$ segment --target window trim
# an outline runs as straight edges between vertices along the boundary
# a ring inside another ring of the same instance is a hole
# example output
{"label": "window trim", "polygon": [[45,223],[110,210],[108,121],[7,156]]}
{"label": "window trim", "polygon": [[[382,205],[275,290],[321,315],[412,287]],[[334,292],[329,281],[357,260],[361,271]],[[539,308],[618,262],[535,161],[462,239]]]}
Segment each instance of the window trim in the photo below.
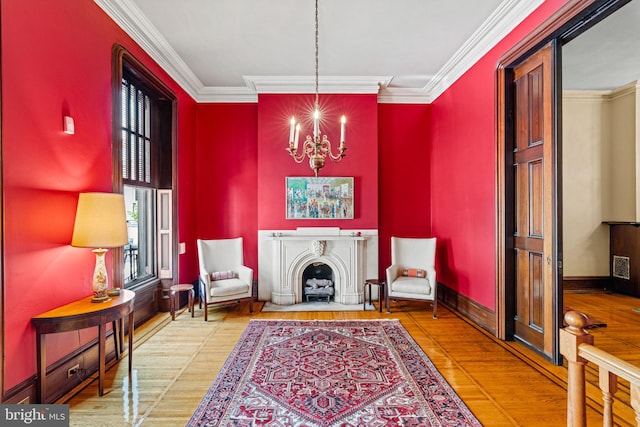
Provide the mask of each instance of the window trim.
{"label": "window trim", "polygon": [[[128,74],[143,82],[142,86],[163,102],[166,107],[171,109],[171,182],[167,183],[162,179],[157,179],[158,184],[157,189],[169,189],[173,191],[172,206],[172,220],[174,224],[178,224],[177,184],[177,98],[173,91],[125,48],[119,44],[114,44],[112,51],[112,191],[118,193],[123,193],[124,183],[122,174],[121,109],[121,96],[123,71],[126,67]],[[112,249],[113,263],[113,270],[111,274],[114,287],[124,287],[123,260],[123,247]],[[176,281],[178,276],[178,264],[177,229],[173,226],[172,235],[172,262],[173,280]],[[161,280],[158,274],[150,280],[136,284],[131,289]]]}

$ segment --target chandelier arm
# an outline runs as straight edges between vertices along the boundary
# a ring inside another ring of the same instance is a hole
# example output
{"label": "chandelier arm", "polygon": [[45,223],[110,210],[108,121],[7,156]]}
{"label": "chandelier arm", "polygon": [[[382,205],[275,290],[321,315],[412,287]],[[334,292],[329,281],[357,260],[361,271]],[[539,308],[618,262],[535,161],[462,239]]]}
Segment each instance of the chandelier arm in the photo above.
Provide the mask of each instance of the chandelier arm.
{"label": "chandelier arm", "polygon": [[306,154],[304,145],[302,149],[298,154],[298,151],[296,147],[295,147],[293,143],[290,143],[289,147],[286,149],[290,154],[296,163],[301,163],[304,159]]}
{"label": "chandelier arm", "polygon": [[309,135],[304,143],[303,150],[304,148],[304,153],[309,157],[316,155],[317,151],[317,145],[312,139]]}
{"label": "chandelier arm", "polygon": [[298,157],[294,155],[292,155],[294,159],[295,162],[298,163],[302,163],[302,162],[304,159],[304,155],[303,155],[299,157]]}
{"label": "chandelier arm", "polygon": [[328,155],[332,161],[337,162],[341,161],[344,156],[345,156],[344,151],[347,149],[341,143],[337,154],[333,154],[330,141],[326,138],[326,134],[321,143],[321,149],[323,156]]}

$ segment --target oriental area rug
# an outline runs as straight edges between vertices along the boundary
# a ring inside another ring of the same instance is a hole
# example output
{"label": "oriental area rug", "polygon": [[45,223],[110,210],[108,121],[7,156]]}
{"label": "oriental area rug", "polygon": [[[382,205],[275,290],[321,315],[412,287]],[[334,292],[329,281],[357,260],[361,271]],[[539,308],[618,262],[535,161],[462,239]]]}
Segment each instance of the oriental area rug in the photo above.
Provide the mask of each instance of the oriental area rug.
{"label": "oriental area rug", "polygon": [[306,426],[482,426],[446,381],[398,320],[346,321],[308,321],[252,320],[187,425],[192,426]]}

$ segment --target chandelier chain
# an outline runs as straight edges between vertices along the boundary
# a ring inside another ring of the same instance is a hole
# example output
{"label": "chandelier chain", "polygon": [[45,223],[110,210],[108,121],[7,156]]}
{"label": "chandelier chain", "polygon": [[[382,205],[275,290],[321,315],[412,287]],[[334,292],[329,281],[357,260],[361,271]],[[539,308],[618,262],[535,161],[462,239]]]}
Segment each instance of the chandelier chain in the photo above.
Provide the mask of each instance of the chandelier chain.
{"label": "chandelier chain", "polygon": [[318,0],[315,0],[315,106],[317,111],[319,103],[319,76],[318,78],[319,72],[319,32],[318,27],[319,29],[318,22]]}
{"label": "chandelier chain", "polygon": [[291,118],[290,123],[288,151],[296,163],[301,163],[307,156],[311,168],[317,178],[319,170],[323,168],[327,157],[334,162],[340,162],[345,155],[347,148],[345,144],[345,128],[346,118],[343,114],[340,121],[340,135],[339,146],[337,154],[332,153],[331,144],[326,135],[321,134],[320,129],[319,92],[319,10],[318,6],[319,0],[315,0],[315,107],[313,115],[313,136],[307,135],[305,140],[302,144],[301,150],[298,150],[300,126],[300,123],[296,123],[295,116]]}

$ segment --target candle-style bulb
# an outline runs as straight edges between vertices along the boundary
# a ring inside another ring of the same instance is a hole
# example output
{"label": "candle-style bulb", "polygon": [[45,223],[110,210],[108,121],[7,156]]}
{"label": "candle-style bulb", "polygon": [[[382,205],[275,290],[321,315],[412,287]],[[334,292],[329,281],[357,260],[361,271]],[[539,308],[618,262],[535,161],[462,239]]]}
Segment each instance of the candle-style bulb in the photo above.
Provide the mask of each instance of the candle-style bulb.
{"label": "candle-style bulb", "polygon": [[320,132],[319,129],[319,119],[320,113],[318,109],[316,108],[314,112],[314,139],[318,137]]}
{"label": "candle-style bulb", "polygon": [[294,136],[294,130],[296,122],[295,121],[295,117],[292,117],[290,121],[290,133],[289,142],[293,142]]}
{"label": "candle-style bulb", "polygon": [[296,126],[294,141],[294,147],[297,151],[299,138],[300,127],[301,127],[299,123]]}

